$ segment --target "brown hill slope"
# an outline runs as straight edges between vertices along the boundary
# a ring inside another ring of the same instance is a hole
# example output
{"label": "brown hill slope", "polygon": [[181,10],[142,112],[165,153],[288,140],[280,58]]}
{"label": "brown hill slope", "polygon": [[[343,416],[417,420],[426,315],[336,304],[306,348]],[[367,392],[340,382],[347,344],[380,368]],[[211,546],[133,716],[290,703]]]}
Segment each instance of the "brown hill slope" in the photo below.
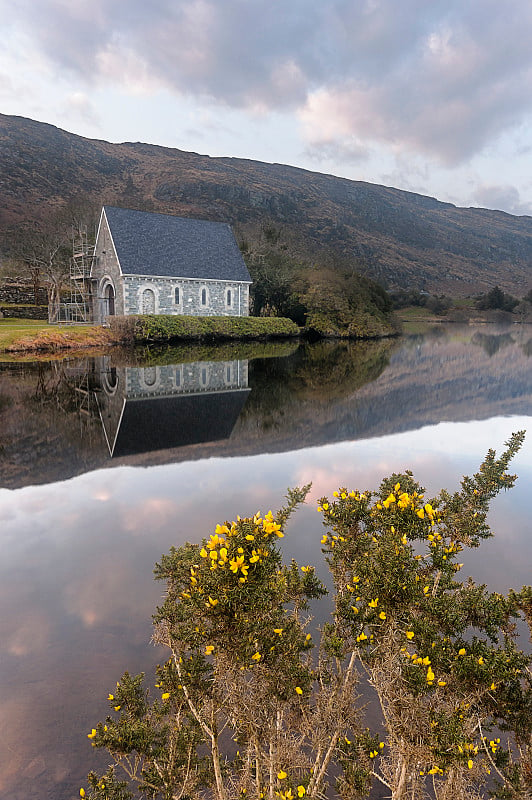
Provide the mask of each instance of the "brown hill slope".
{"label": "brown hill slope", "polygon": [[413,288],[452,294],[483,291],[496,284],[521,297],[532,285],[532,217],[516,217],[502,212],[471,208],[465,209],[402,190],[334,177],[287,166],[230,158],[215,158],[158,146],[135,143],[114,144],[87,139],[29,119],[0,115],[0,232],[4,239],[21,223],[41,218],[69,199],[84,197],[89,201],[232,222],[239,236],[256,242],[263,224],[272,225],[281,232],[289,252],[310,260],[320,253],[330,256],[332,250],[357,261],[360,270],[391,288]]}

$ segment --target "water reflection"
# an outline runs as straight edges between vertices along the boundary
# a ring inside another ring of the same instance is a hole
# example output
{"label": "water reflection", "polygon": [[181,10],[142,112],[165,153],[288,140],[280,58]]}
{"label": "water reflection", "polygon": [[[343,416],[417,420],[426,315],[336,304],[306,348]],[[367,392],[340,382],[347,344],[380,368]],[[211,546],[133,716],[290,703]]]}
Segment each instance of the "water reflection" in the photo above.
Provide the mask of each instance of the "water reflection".
{"label": "water reflection", "polygon": [[227,439],[231,433],[249,394],[247,360],[198,361],[186,363],[143,366],[111,366],[108,357],[92,360],[86,379],[85,397],[88,413],[97,412],[101,420],[110,455],[116,457]]}
{"label": "water reflection", "polygon": [[[461,475],[475,470],[489,446],[500,448],[513,430],[531,427],[532,364],[525,349],[532,336],[523,328],[510,332],[513,340],[488,353],[474,331],[455,328],[438,336],[363,346],[328,343],[315,347],[288,347],[277,360],[270,350],[167,352],[38,366],[11,365],[2,370],[0,389],[0,432],[4,448],[3,485],[19,486],[16,490],[0,489],[0,537],[3,555],[0,565],[0,797],[17,800],[33,795],[69,800],[77,796],[89,768],[97,766],[97,755],[90,747],[85,733],[107,712],[106,696],[124,669],[149,672],[162,656],[149,645],[152,612],[164,588],[151,580],[153,565],[167,549],[211,532],[218,521],[281,506],[286,487],[313,482],[311,501],[342,484],[363,489],[377,486],[384,474],[411,468],[431,494],[442,486],[454,491]],[[201,365],[247,362],[247,381],[221,386],[220,396],[233,393],[246,400],[226,440],[192,442],[155,453],[139,452],[111,459],[96,398],[90,411],[79,389],[90,375],[104,418],[106,403],[120,397],[119,406],[150,400],[149,394],[171,385],[168,395],[150,398],[156,403],[210,396],[199,389],[184,392],[188,364],[201,384]],[[497,500],[490,518],[497,536],[464,558],[464,571],[498,591],[531,582],[532,542],[529,532],[529,497],[532,478],[532,431],[513,468],[520,475],[516,489]],[[321,577],[326,578],[320,547],[321,526],[312,501],[295,516],[283,545],[286,557],[320,565]],[[317,610],[318,617],[327,614],[326,600]]]}
{"label": "water reflection", "polygon": [[112,353],[103,358],[51,363],[0,365],[0,481],[9,488],[67,478],[108,464],[111,455],[115,464],[149,465],[210,457],[286,451],[303,447],[412,430],[444,420],[459,421],[528,413],[532,403],[531,327],[524,325],[498,331],[492,326],[475,327],[441,326],[429,336],[417,336],[395,341],[366,343],[323,342],[312,345],[284,344],[239,347],[170,349],[158,352]]}

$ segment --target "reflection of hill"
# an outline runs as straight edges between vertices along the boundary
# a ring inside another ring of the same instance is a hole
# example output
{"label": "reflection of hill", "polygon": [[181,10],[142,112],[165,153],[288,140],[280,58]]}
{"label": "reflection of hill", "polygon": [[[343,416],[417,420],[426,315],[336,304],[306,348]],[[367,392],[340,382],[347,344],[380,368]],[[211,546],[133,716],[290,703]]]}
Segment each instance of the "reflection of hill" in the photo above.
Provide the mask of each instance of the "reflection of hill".
{"label": "reflection of hill", "polygon": [[[413,429],[443,421],[465,421],[503,415],[532,415],[532,385],[531,332],[528,326],[516,326],[499,333],[490,326],[490,332],[453,326],[439,329],[439,336],[407,338],[393,342],[362,343],[332,342],[304,345],[285,358],[260,358],[249,361],[249,385],[252,391],[227,441],[201,442],[177,449],[144,453],[116,460],[112,463],[138,465],[177,462],[215,456],[231,456],[284,451],[352,439],[367,438]],[[1,485],[11,487],[62,479],[95,468],[110,465],[102,431],[95,428],[95,419],[82,428],[72,393],[65,390],[55,375],[59,367],[40,366],[38,370],[27,365],[2,371],[0,395],[0,457]]]}

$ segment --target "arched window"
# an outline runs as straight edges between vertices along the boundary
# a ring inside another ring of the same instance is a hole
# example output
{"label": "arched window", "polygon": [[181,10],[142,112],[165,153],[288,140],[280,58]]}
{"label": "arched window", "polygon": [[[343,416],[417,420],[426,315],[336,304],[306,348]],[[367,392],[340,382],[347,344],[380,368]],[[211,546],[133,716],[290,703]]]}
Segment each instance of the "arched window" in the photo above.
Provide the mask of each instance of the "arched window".
{"label": "arched window", "polygon": [[201,290],[201,305],[206,307],[207,303],[207,290],[204,286]]}
{"label": "arched window", "polygon": [[229,309],[232,305],[232,291],[229,287],[226,291],[226,304]]}
{"label": "arched window", "polygon": [[157,367],[144,367],[143,370],[143,376],[144,382],[147,387],[151,387],[155,385],[157,380]]}
{"label": "arched window", "polygon": [[180,289],[179,287],[175,287],[174,292],[174,301],[175,305],[180,305],[181,301],[181,296]]}
{"label": "arched window", "polygon": [[142,293],[142,301],[141,305],[142,309],[142,314],[155,314],[155,292],[151,289],[144,289]]}

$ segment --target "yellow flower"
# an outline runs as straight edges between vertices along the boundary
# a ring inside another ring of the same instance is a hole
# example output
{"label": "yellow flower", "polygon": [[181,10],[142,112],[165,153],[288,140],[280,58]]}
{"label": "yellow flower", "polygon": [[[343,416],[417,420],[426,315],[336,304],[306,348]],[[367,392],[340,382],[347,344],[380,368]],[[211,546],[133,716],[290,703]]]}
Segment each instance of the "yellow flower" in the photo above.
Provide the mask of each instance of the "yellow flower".
{"label": "yellow flower", "polygon": [[377,607],[378,603],[378,597],[374,599],[369,601],[368,605],[369,607],[373,608]]}
{"label": "yellow flower", "polygon": [[379,615],[379,618],[382,620],[386,620],[386,615],[384,611],[381,611]]}
{"label": "yellow flower", "polygon": [[405,635],[406,635],[407,638],[411,640],[414,636],[414,632],[412,631],[406,631]]}
{"label": "yellow flower", "polygon": [[275,634],[281,635],[283,632],[283,628],[275,628],[277,629],[273,629]]}
{"label": "yellow flower", "polygon": [[107,701],[110,701],[114,700],[114,696],[113,694],[109,694],[107,699],[109,700]]}
{"label": "yellow flower", "polygon": [[434,681],[435,675],[431,667],[429,665],[427,672],[426,679],[429,684],[430,684]]}
{"label": "yellow flower", "polygon": [[81,798],[85,798],[86,794],[84,788],[80,788],[79,793]]}
{"label": "yellow flower", "polygon": [[459,656],[463,656],[467,653],[466,652],[465,648],[461,648],[460,650],[459,648],[458,654]]}
{"label": "yellow flower", "polygon": [[422,663],[423,665],[427,666],[431,664],[431,660],[427,656],[423,658]]}
{"label": "yellow flower", "polygon": [[438,682],[438,686],[443,687],[446,685],[446,681],[440,680]]}
{"label": "yellow flower", "polygon": [[219,600],[215,598],[213,598],[209,595],[208,599],[208,603],[206,605],[214,608],[219,602]]}
{"label": "yellow flower", "polygon": [[166,700],[170,698],[170,693],[168,692],[164,693],[163,693],[161,697],[162,700]]}
{"label": "yellow flower", "polygon": [[96,729],[93,728],[91,732],[92,733],[87,734],[87,736],[90,740],[91,739],[95,738],[97,732]]}
{"label": "yellow flower", "polygon": [[356,641],[358,642],[363,641],[367,639],[367,635],[363,632],[357,637]]}
{"label": "yellow flower", "polygon": [[239,569],[242,569],[245,560],[243,555],[239,555],[236,559],[231,559],[229,563],[230,565],[230,569],[233,573],[237,573]]}
{"label": "yellow flower", "polygon": [[279,780],[283,780],[287,777],[287,773],[283,770],[281,770],[278,774],[277,776]]}
{"label": "yellow flower", "polygon": [[117,711],[119,711],[121,708],[121,706],[119,705],[115,706],[114,705],[114,710]]}
{"label": "yellow flower", "polygon": [[471,769],[473,766],[473,762],[470,758],[467,763],[468,768]]}
{"label": "yellow flower", "polygon": [[211,550],[217,549],[218,546],[225,545],[225,539],[217,534],[212,535],[207,543],[207,547]]}
{"label": "yellow flower", "polygon": [[479,665],[483,665],[484,664],[484,660],[482,656],[478,658],[478,663]]}
{"label": "yellow flower", "polygon": [[352,611],[356,614],[360,613],[359,612],[359,609],[355,606],[351,606]]}
{"label": "yellow flower", "polygon": [[495,690],[497,688],[497,684],[496,686],[495,682],[492,682],[491,687],[490,685],[490,690]]}
{"label": "yellow flower", "polygon": [[260,653],[259,652],[255,652],[255,654],[251,657],[254,661],[258,662],[261,658],[262,657]]}
{"label": "yellow flower", "polygon": [[297,793],[299,798],[301,798],[305,795],[306,791],[306,789],[303,785],[299,785],[297,788]]}
{"label": "yellow flower", "polygon": [[217,524],[215,531],[217,535],[225,534],[229,534],[229,528],[225,525],[221,525]]}
{"label": "yellow flower", "polygon": [[295,687],[295,691],[298,695],[302,695],[303,694],[303,690],[298,686]]}
{"label": "yellow flower", "polygon": [[207,655],[211,655],[215,649],[213,645],[207,645],[205,649],[205,654]]}
{"label": "yellow flower", "polygon": [[309,565],[305,566],[302,566],[301,569],[304,573],[310,572],[312,569],[313,568]]}

